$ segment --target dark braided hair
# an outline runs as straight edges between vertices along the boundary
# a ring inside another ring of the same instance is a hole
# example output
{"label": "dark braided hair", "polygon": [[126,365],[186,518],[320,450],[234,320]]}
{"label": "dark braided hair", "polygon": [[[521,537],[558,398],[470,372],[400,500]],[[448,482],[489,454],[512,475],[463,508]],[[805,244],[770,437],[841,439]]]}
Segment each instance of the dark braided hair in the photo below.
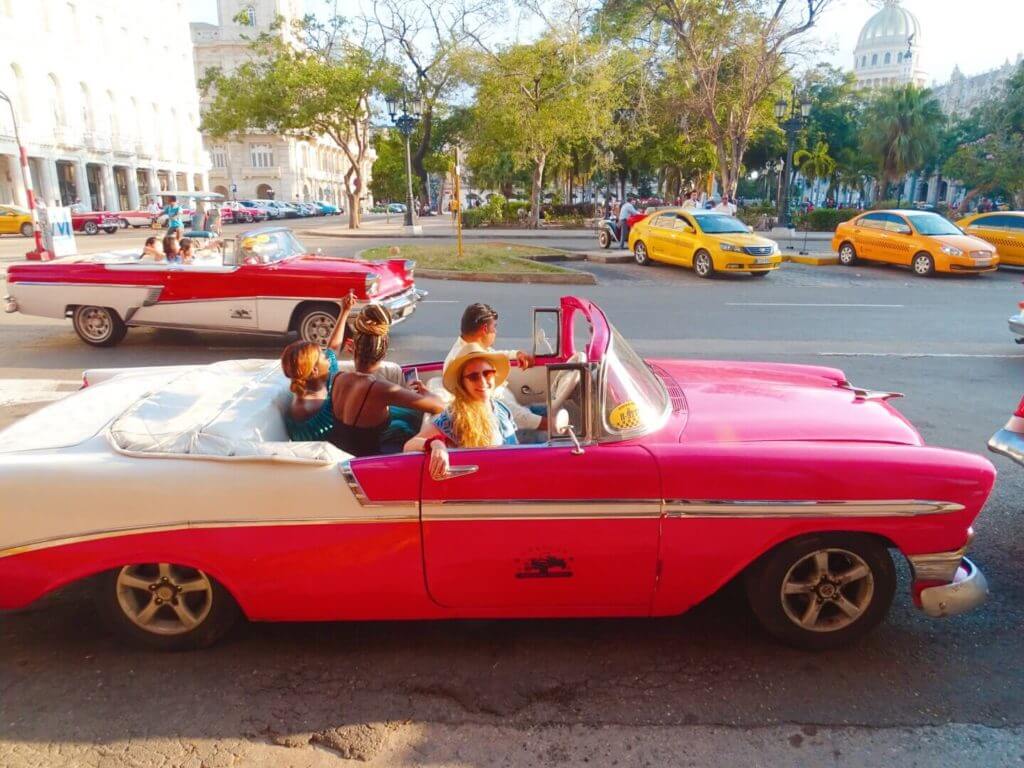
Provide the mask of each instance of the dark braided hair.
{"label": "dark braided hair", "polygon": [[380,304],[368,304],[352,322],[353,336],[353,349],[354,359],[357,369],[365,369],[379,362],[385,358],[389,347],[389,335],[391,320],[390,312]]}

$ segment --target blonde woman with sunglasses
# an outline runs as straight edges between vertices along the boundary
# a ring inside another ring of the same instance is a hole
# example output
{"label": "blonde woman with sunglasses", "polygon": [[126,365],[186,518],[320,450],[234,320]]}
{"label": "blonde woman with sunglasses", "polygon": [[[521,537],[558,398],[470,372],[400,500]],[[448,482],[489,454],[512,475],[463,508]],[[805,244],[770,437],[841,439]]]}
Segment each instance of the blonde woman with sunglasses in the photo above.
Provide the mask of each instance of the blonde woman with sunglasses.
{"label": "blonde woman with sunglasses", "polygon": [[444,370],[443,385],[454,397],[453,402],[439,415],[424,425],[419,434],[405,443],[405,451],[425,451],[429,456],[430,475],[435,479],[441,479],[449,473],[448,447],[480,448],[516,444],[516,428],[510,409],[497,399],[496,392],[507,379],[510,368],[508,358],[476,343],[471,343],[464,346]]}

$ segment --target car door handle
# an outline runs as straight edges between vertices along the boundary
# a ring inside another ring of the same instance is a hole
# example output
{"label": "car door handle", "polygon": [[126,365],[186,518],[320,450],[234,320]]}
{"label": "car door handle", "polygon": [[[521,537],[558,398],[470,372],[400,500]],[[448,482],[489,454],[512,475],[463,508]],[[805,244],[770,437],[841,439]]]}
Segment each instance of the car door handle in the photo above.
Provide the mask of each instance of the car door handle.
{"label": "car door handle", "polygon": [[526,396],[543,394],[543,391],[534,390],[528,385],[523,385],[520,389],[521,394]]}
{"label": "car door handle", "polygon": [[476,472],[480,469],[478,465],[463,465],[461,466],[449,467],[447,474],[438,480],[448,480],[471,474]]}

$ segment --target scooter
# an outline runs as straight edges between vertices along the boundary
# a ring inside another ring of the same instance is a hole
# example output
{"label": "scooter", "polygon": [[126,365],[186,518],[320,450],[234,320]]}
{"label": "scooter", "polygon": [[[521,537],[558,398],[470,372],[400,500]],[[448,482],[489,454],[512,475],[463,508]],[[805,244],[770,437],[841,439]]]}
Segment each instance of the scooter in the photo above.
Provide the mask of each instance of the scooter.
{"label": "scooter", "polygon": [[620,230],[617,220],[610,217],[601,220],[598,225],[598,236],[600,246],[605,249],[609,249],[613,243],[617,246],[621,245]]}

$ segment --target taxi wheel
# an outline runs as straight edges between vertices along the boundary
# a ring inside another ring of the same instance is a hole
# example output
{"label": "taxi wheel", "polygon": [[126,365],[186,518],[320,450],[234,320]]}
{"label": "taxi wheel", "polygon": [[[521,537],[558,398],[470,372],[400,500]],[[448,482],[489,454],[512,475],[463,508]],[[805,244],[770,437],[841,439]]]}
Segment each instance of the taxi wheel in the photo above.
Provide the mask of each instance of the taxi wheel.
{"label": "taxi wheel", "polygon": [[232,596],[216,581],[200,570],[171,563],[148,563],[127,565],[100,575],[95,583],[95,598],[97,610],[107,627],[132,644],[157,651],[180,651],[202,648],[213,644],[227,633],[242,615]]}
{"label": "taxi wheel", "polygon": [[839,263],[845,266],[852,266],[857,260],[856,252],[852,244],[848,242],[845,242],[841,244],[838,254],[838,259]]}
{"label": "taxi wheel", "polygon": [[88,306],[77,306],[73,312],[72,319],[74,330],[84,342],[92,346],[101,347],[111,347],[119,343],[125,336],[127,332],[127,327],[116,311],[108,307]]}
{"label": "taxi wheel", "polygon": [[20,230],[21,235],[25,237],[33,237],[33,227],[31,223],[25,223],[21,225]]}
{"label": "taxi wheel", "polygon": [[715,273],[715,269],[712,257],[706,250],[700,250],[694,255],[693,268],[698,277],[705,278],[709,278],[713,277]]}
{"label": "taxi wheel", "polygon": [[753,612],[767,632],[784,643],[807,650],[825,650],[839,647],[860,639],[884,619],[892,603],[897,580],[893,561],[884,543],[873,537],[858,533],[826,533],[806,536],[785,542],[762,557],[745,572],[746,592]]}
{"label": "taxi wheel", "polygon": [[934,260],[929,253],[922,252],[915,255],[912,264],[913,271],[919,276],[926,277],[934,275],[935,271]]}
{"label": "taxi wheel", "polygon": [[634,248],[634,256],[637,263],[642,266],[650,265],[651,261],[646,246],[642,241],[636,241]]}

